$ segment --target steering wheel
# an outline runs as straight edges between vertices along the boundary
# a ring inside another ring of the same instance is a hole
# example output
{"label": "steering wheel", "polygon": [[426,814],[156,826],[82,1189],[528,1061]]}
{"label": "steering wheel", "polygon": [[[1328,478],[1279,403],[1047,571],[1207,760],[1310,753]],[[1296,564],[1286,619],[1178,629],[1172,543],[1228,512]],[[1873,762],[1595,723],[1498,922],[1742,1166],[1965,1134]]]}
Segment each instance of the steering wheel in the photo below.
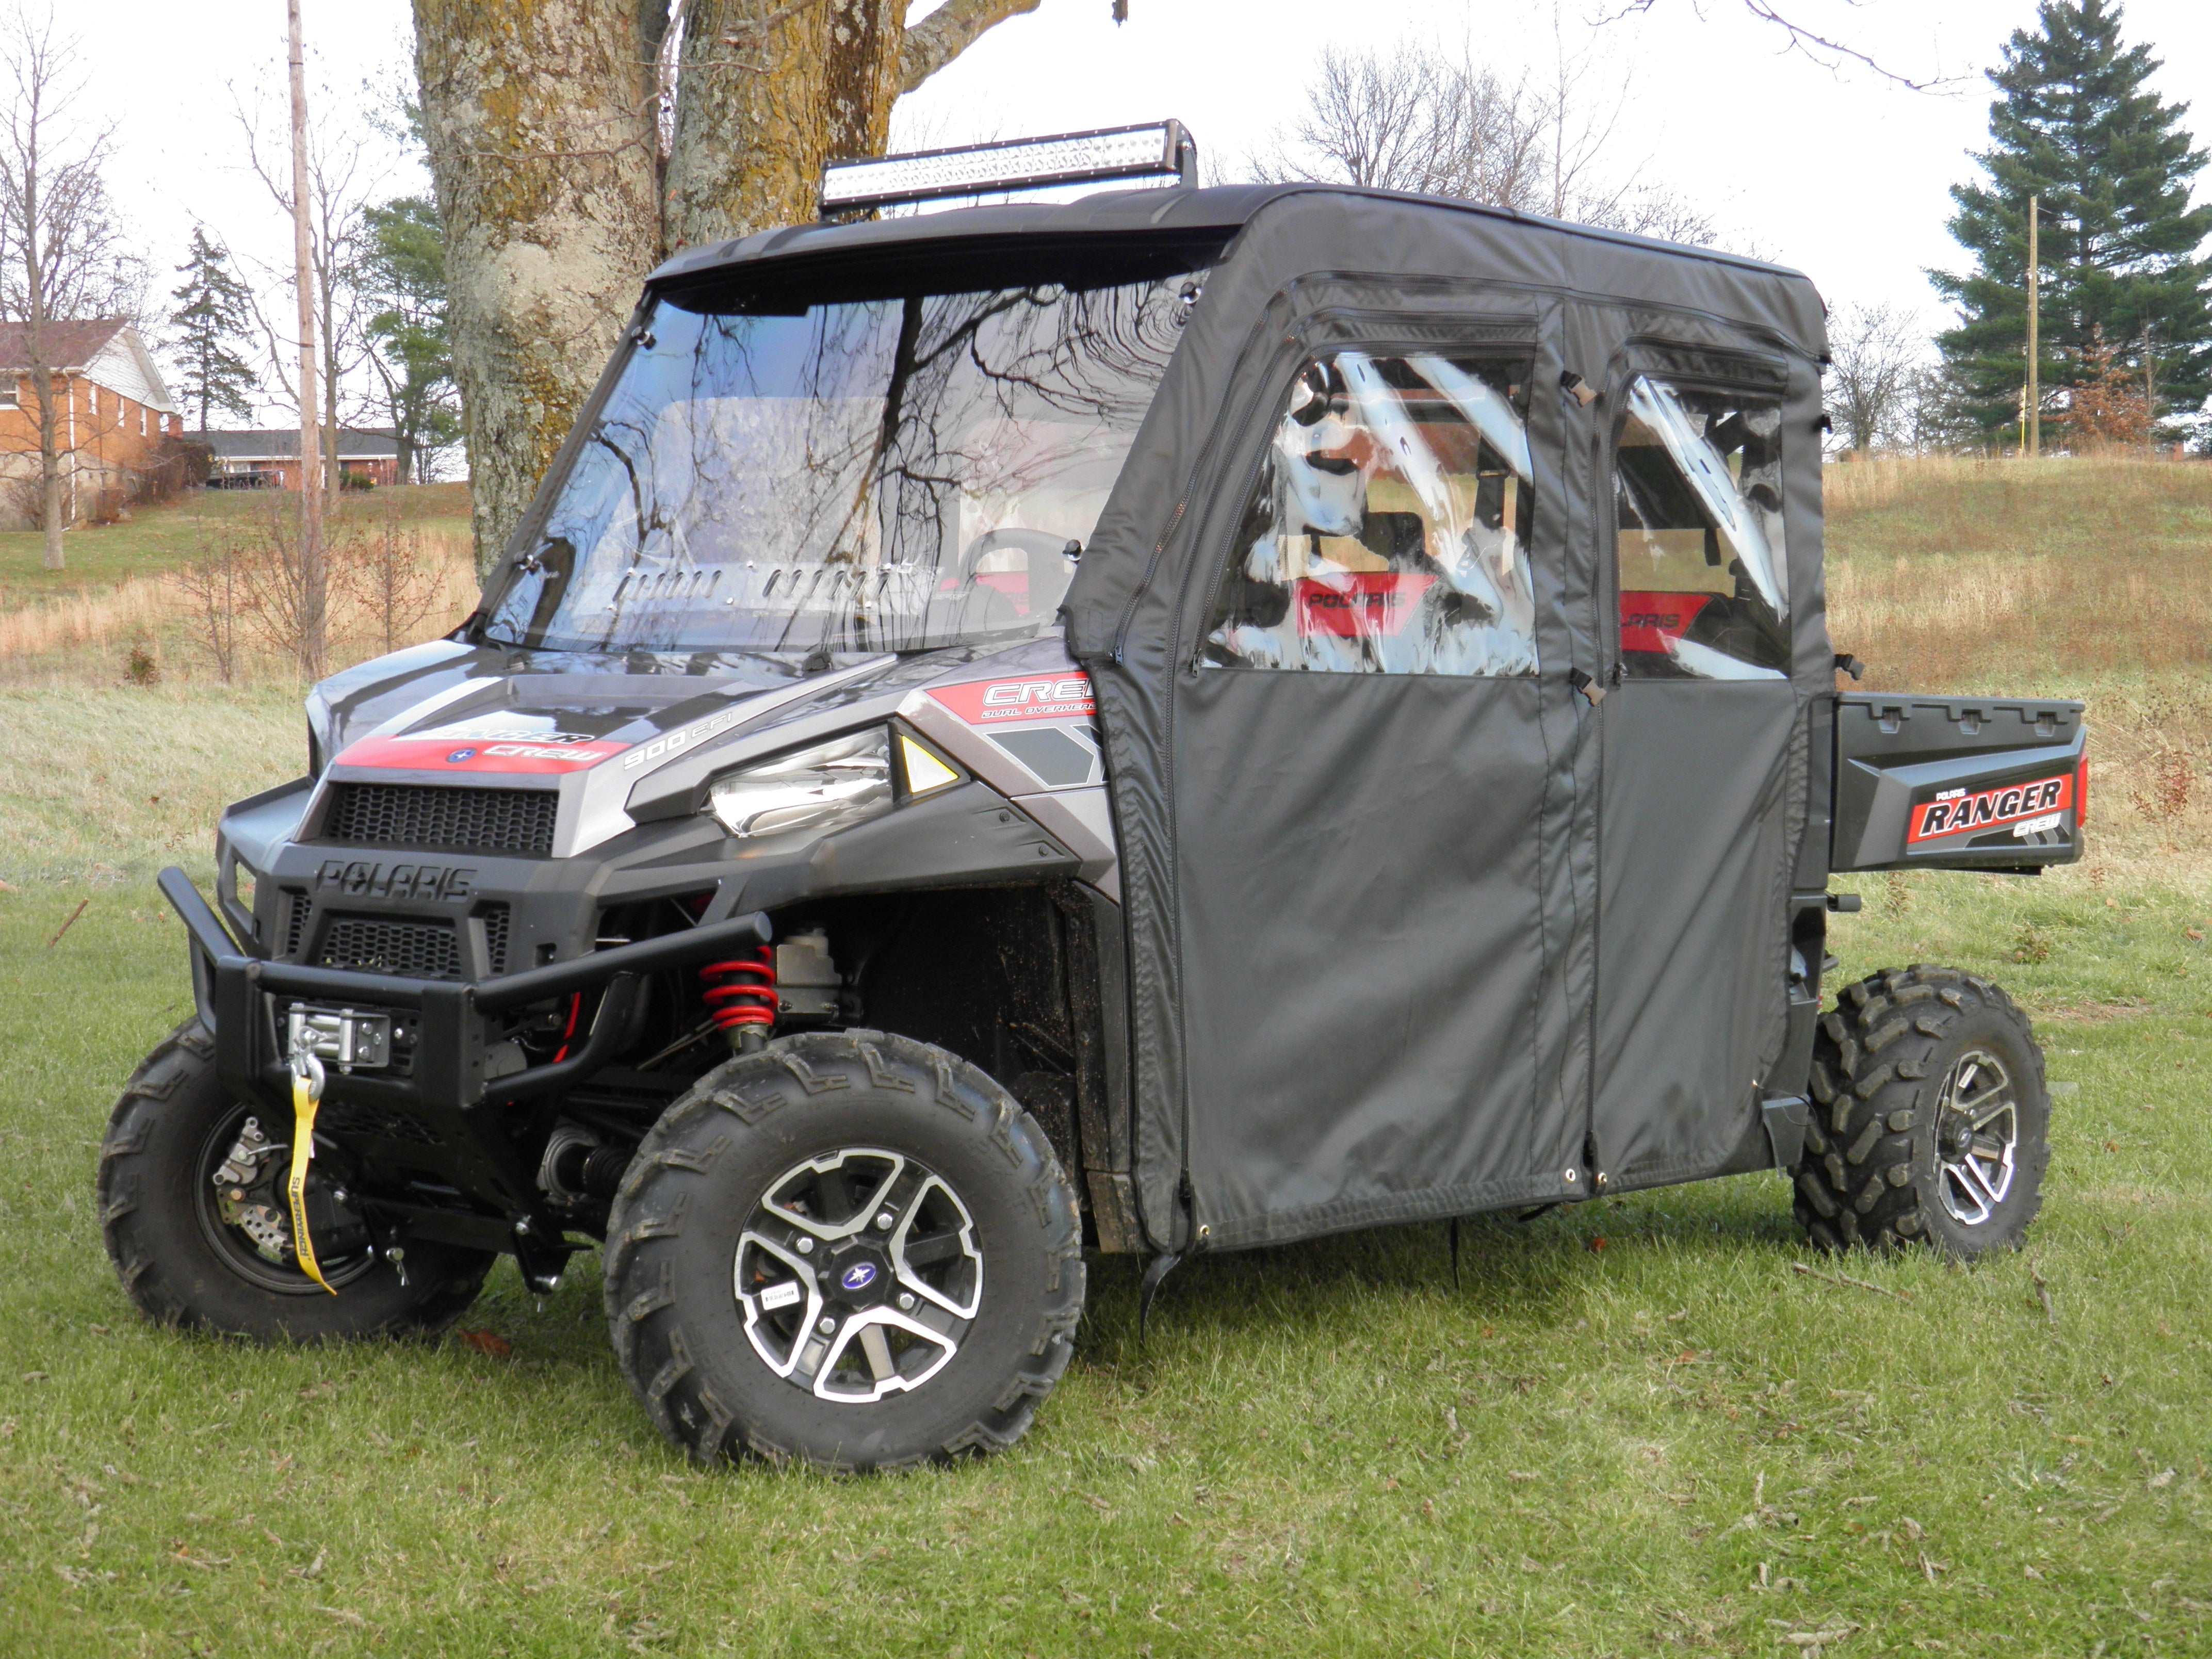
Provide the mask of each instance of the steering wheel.
{"label": "steering wheel", "polygon": [[1074,575],[1075,560],[1067,551],[1081,544],[1057,533],[1025,528],[1004,528],[986,532],[975,538],[961,554],[958,575],[963,590],[979,585],[978,568],[988,554],[1003,549],[1018,549],[1025,554],[1027,592],[1024,608],[1030,617],[1049,616],[1056,610]]}

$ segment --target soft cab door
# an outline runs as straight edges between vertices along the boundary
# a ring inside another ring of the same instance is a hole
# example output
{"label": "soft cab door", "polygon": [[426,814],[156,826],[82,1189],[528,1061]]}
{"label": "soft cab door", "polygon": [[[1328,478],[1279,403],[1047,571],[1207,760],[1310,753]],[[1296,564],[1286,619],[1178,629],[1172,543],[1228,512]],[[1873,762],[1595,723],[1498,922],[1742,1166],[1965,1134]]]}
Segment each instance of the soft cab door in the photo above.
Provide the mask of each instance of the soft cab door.
{"label": "soft cab door", "polygon": [[1556,849],[1567,840],[1574,723],[1565,674],[1539,672],[1565,659],[1556,572],[1565,532],[1553,459],[1558,369],[1540,317],[1366,320],[1338,314],[1275,362],[1219,495],[1182,609],[1185,635],[1172,691],[1172,906],[1180,971],[1188,1242],[1213,1249],[1571,1194],[1582,1123],[1559,1086],[1569,1018],[1559,982],[1567,904]]}
{"label": "soft cab door", "polygon": [[1770,352],[1642,343],[1626,349],[1588,418],[1600,424],[1607,494],[1598,512],[1600,567],[1610,574],[1617,616],[1609,690],[1596,712],[1602,735],[1593,1148],[1598,1168],[1615,1190],[1691,1179],[1723,1169],[1758,1121],[1758,1101],[1784,1042],[1788,977],[1790,890],[1806,815],[1809,709],[1825,677],[1807,666],[1820,651],[1818,381],[1811,363]]}

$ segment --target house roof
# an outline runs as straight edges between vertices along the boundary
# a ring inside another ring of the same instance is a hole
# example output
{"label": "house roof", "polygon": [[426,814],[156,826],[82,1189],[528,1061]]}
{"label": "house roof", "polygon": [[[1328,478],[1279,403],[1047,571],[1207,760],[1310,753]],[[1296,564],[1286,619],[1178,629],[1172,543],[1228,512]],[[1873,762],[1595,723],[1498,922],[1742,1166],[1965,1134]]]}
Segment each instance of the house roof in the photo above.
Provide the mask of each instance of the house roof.
{"label": "house roof", "polygon": [[[214,430],[190,434],[195,441],[204,443],[217,459],[251,461],[295,460],[299,456],[301,434],[298,427],[267,429]],[[340,428],[337,447],[341,459],[368,459],[398,456],[398,445],[390,429]]]}
{"label": "house roof", "polygon": [[[130,324],[125,318],[47,322],[42,334],[48,368],[59,372],[81,372],[88,368]],[[27,324],[19,321],[0,322],[0,368],[24,372],[31,367]]]}
{"label": "house roof", "polygon": [[[130,319],[110,319],[51,321],[43,326],[41,344],[51,372],[78,375],[163,414],[175,412],[158,368]],[[29,326],[21,321],[0,322],[0,374],[21,374],[30,368]]]}

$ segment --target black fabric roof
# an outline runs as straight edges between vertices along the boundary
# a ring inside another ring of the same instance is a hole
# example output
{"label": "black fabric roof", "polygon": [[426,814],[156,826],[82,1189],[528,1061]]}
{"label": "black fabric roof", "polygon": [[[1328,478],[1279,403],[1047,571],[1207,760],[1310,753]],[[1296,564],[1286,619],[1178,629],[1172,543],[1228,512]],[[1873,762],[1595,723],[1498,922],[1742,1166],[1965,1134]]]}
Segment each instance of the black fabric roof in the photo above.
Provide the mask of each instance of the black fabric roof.
{"label": "black fabric roof", "polygon": [[655,288],[687,287],[717,272],[773,262],[811,263],[837,256],[921,252],[926,245],[1000,245],[1024,241],[1117,240],[1153,234],[1206,233],[1231,236],[1267,204],[1301,194],[1406,203],[1556,231],[1621,247],[1639,248],[1784,276],[1802,275],[1787,268],[1712,249],[1692,247],[1458,200],[1304,181],[1279,185],[1232,185],[1200,189],[1156,188],[1099,191],[1068,204],[1010,204],[947,210],[894,218],[782,228],[678,252],[651,273],[647,282]]}

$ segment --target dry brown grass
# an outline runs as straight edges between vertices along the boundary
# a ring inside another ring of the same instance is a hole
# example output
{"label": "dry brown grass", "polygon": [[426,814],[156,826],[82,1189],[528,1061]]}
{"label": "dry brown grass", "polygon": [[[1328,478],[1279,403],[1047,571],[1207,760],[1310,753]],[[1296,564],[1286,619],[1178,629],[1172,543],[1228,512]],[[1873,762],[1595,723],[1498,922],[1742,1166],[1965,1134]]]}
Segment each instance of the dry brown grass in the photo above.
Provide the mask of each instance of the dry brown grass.
{"label": "dry brown grass", "polygon": [[2091,857],[2079,877],[2212,882],[2212,465],[2123,458],[2012,462],[1936,458],[1832,466],[1827,472],[1829,628],[1836,644],[1868,662],[1867,688],[1984,695],[2008,692],[2080,697],[2088,703],[2093,763]]}
{"label": "dry brown grass", "polygon": [[1832,463],[1824,471],[1824,499],[1831,522],[1857,520],[1879,509],[1899,508],[1905,520],[1945,538],[1929,550],[1991,547],[2017,522],[2008,513],[2061,495],[2072,497],[2075,505],[2060,512],[2069,520],[2124,518],[2152,504],[2191,515],[2201,527],[2212,511],[2212,499],[2198,475],[2207,467],[2203,460],[2177,461],[2139,453],[2113,452],[2094,455],[2041,459],[1880,455],[1867,460]]}
{"label": "dry brown grass", "polygon": [[167,581],[157,579],[138,579],[111,589],[81,592],[17,610],[0,611],[0,662],[11,663],[75,647],[94,647],[156,632],[173,620],[177,606]]}
{"label": "dry brown grass", "polygon": [[[228,682],[256,686],[297,684],[297,668],[270,629],[237,627],[235,652],[226,653],[211,636],[187,570],[166,572],[0,612],[0,684],[113,684],[134,647],[149,653],[164,680],[188,683]],[[409,599],[422,619],[410,631],[413,638],[432,637],[452,628],[474,607],[479,592],[467,537],[448,532],[410,530],[419,544],[422,579]],[[348,580],[348,569],[334,570],[331,586],[331,665],[334,671],[388,650],[389,574],[367,568]],[[231,655],[228,675],[222,672],[224,655]]]}
{"label": "dry brown grass", "polygon": [[[1829,469],[1828,599],[1832,637],[1870,665],[1867,687],[1982,695],[2008,693],[2078,696],[2089,702],[2094,771],[2090,860],[2061,880],[2212,883],[2212,465],[2114,458],[2021,462],[1944,459],[1879,460]],[[172,576],[159,576],[0,612],[0,685],[68,690],[121,683],[131,649],[147,653],[165,687],[211,686],[220,679],[189,598]],[[465,536],[428,529],[422,542],[433,586],[417,638],[444,631],[470,610],[477,594]],[[333,666],[363,659],[384,649],[383,625],[359,586],[335,585]],[[283,653],[243,632],[232,682],[243,687],[297,691],[296,669]]]}

